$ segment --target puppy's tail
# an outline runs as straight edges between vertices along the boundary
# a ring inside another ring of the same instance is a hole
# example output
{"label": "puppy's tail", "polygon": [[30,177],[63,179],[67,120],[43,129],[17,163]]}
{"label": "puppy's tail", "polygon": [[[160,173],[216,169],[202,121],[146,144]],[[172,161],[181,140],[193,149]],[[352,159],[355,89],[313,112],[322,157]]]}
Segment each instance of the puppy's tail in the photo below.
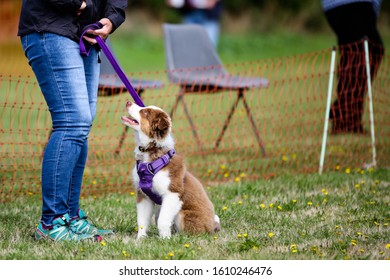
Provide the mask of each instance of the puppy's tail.
{"label": "puppy's tail", "polygon": [[215,224],[214,228],[214,232],[217,232],[221,230],[220,220],[218,216],[216,215],[214,215],[214,224]]}

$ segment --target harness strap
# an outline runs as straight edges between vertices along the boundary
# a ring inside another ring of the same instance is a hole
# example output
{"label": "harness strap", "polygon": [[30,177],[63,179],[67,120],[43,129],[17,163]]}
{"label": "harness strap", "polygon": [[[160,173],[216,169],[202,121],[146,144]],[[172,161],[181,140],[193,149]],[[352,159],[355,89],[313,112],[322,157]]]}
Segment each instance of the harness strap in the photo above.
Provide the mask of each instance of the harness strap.
{"label": "harness strap", "polygon": [[137,171],[140,180],[139,184],[139,188],[153,201],[160,206],[162,202],[161,196],[152,191],[152,184],[153,178],[155,174],[168,164],[170,160],[174,155],[176,153],[174,149],[167,151],[166,154],[154,161],[149,163],[142,162],[139,160],[137,160]]}
{"label": "harness strap", "polygon": [[102,50],[118,75],[124,84],[126,88],[134,100],[136,104],[141,107],[145,107],[144,103],[135,90],[119,65],[116,59],[107,46],[104,40],[99,36],[95,36],[87,33],[88,30],[94,30],[102,28],[104,26],[100,22],[96,22],[85,27],[82,31],[79,44],[80,46],[80,53],[84,56],[88,56],[90,52],[92,45],[88,44],[83,38],[83,36],[88,36],[95,39]]}

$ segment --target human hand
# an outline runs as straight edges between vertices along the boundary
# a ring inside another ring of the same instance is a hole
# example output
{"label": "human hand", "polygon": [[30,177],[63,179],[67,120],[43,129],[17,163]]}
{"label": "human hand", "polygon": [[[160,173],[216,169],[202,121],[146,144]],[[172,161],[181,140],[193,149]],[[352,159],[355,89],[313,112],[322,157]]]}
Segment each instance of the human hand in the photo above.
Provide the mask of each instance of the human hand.
{"label": "human hand", "polygon": [[78,16],[84,11],[87,6],[86,1],[83,1],[81,5],[81,6],[77,12],[77,16]]}
{"label": "human hand", "polygon": [[[103,27],[99,29],[94,30],[90,30],[86,33],[96,36],[100,36],[104,41],[106,39],[113,29],[113,25],[111,21],[107,18],[103,18],[99,21],[103,26]],[[87,37],[89,36],[84,36],[83,38],[91,44],[96,44],[97,42],[95,38]]]}

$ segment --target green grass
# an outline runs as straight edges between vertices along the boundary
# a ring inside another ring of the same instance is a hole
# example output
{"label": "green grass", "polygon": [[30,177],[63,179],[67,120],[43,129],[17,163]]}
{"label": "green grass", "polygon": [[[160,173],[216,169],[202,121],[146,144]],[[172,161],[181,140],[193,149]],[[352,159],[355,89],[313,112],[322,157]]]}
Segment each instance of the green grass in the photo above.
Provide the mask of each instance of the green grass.
{"label": "green grass", "polygon": [[382,169],[373,171],[351,170],[341,170],[322,175],[314,175],[284,176],[272,179],[253,182],[245,182],[245,178],[238,183],[208,187],[208,192],[222,223],[222,230],[214,235],[175,235],[169,240],[159,239],[156,227],[152,225],[149,237],[141,241],[136,240],[136,221],[135,198],[130,189],[126,193],[86,198],[82,199],[82,206],[98,225],[115,228],[117,235],[100,243],[83,243],[34,241],[32,236],[40,215],[40,200],[38,195],[18,199],[12,202],[0,205],[0,219],[2,223],[0,230],[0,259],[32,259],[44,260],[51,259],[78,259],[114,260],[133,259],[137,260],[170,259],[202,260],[215,259],[265,259],[286,260],[293,259],[302,260],[331,259],[383,260],[390,258],[389,224],[390,220],[390,171]]}
{"label": "green grass", "polygon": [[[352,157],[354,141],[343,141],[344,135],[329,141],[329,154],[345,166],[338,172],[328,172],[324,175],[272,176],[285,170],[300,170],[301,162],[309,162],[316,171],[318,157],[309,152],[305,145],[313,145],[309,138],[303,143],[286,140],[284,135],[275,135],[274,151],[269,159],[264,159],[258,155],[253,156],[253,150],[250,146],[237,150],[231,160],[223,151],[214,154],[207,159],[208,165],[197,166],[204,162],[200,157],[188,157],[190,170],[196,166],[206,173],[211,166],[222,175],[214,179],[220,183],[207,189],[222,221],[223,230],[214,236],[203,235],[197,236],[174,235],[170,240],[159,240],[156,228],[152,228],[150,237],[140,242],[136,241],[136,223],[135,198],[130,193],[130,181],[127,177],[130,166],[128,156],[132,154],[133,144],[132,137],[128,137],[125,144],[130,145],[116,158],[111,151],[124,128],[114,122],[122,112],[122,104],[127,97],[109,99],[101,99],[99,106],[104,112],[104,120],[97,119],[94,126],[100,128],[96,146],[92,146],[84,183],[84,195],[89,189],[100,190],[109,185],[112,194],[96,197],[87,195],[82,201],[82,206],[97,224],[115,228],[118,232],[116,237],[101,243],[67,243],[35,242],[32,237],[41,212],[39,174],[41,150],[46,142],[50,120],[36,84],[25,81],[17,75],[32,74],[18,42],[0,46],[1,73],[4,79],[0,84],[1,102],[13,104],[16,99],[18,106],[6,107],[1,111],[2,129],[8,130],[11,124],[7,121],[18,110],[18,117],[11,123],[19,128],[10,135],[0,135],[3,142],[31,142],[37,145],[3,145],[0,154],[2,163],[15,160],[14,155],[23,157],[15,172],[2,172],[2,196],[12,195],[11,201],[0,204],[0,259],[141,259],[386,259],[390,259],[389,223],[390,172],[385,169],[369,172],[352,170],[350,174],[346,173],[347,160]],[[275,34],[245,34],[237,36],[222,34],[218,51],[224,64],[231,64],[307,53],[330,48],[335,42],[334,34],[296,34],[287,32]],[[115,53],[126,72],[141,72],[145,73],[164,70],[165,66],[162,37],[117,33],[113,39]],[[241,173],[240,168],[246,169],[248,175],[237,183],[223,184],[225,172],[220,173],[219,163],[224,162],[230,170],[237,160],[238,166],[235,175],[231,169],[231,181]],[[386,163],[389,149],[386,141],[376,150]],[[270,107],[266,114],[260,111],[261,119],[289,113],[276,111]],[[249,182],[249,175],[256,178],[269,177],[274,179]],[[21,133],[29,121],[33,128],[26,134]],[[180,128],[180,122],[186,124],[185,118],[176,118],[175,127]],[[297,161],[283,161],[283,157],[296,155]],[[237,141],[228,132],[224,143]],[[265,172],[259,172],[253,166],[264,165]],[[249,159],[240,165],[242,153]],[[171,91],[164,100],[172,98],[176,91]],[[246,114],[239,110],[237,114],[243,120]],[[384,38],[386,46],[390,46],[390,40],[388,36]],[[293,149],[294,145],[302,147],[299,153]],[[274,102],[275,95],[271,97],[265,101]],[[273,136],[272,130],[262,135]],[[272,152],[272,146],[266,146],[267,150]],[[335,168],[332,162],[327,170]],[[13,81],[9,82],[8,75],[12,75]],[[184,142],[191,147],[196,144]],[[114,132],[110,127],[118,127]],[[159,78],[166,75],[161,72]]]}

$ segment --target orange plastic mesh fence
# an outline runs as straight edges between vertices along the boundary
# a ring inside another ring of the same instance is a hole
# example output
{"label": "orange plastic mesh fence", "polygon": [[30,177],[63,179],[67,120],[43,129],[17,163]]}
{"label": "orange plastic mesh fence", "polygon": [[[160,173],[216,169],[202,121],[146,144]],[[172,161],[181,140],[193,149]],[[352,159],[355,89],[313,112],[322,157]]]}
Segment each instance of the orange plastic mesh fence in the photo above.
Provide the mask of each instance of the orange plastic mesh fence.
{"label": "orange plastic mesh fence", "polygon": [[[268,79],[268,86],[248,89],[241,92],[234,90],[218,90],[210,86],[208,93],[200,92],[201,87],[193,83],[188,88],[182,99],[177,99],[181,91],[179,85],[169,82],[167,71],[128,74],[133,79],[150,81],[146,88],[135,82],[134,87],[142,91],[142,97],[146,105],[156,105],[170,113],[174,107],[175,101],[179,100],[173,114],[173,133],[178,153],[185,155],[188,169],[206,183],[240,182],[260,178],[268,178],[282,174],[313,173],[318,171],[324,125],[331,55],[332,49],[289,57],[277,58],[225,65],[226,70],[231,74],[241,77],[262,77]],[[21,195],[40,195],[40,175],[42,155],[51,131],[51,119],[38,85],[34,77],[4,76],[0,77],[0,105],[1,127],[0,141],[1,177],[0,201],[12,200]],[[132,99],[126,91],[101,91],[98,103],[97,113],[89,139],[89,155],[84,178],[82,196],[113,192],[118,193],[132,191],[131,170],[135,163],[133,152],[135,147],[133,132],[122,125],[120,118],[125,114],[125,102]],[[324,172],[340,168],[357,168],[372,161],[372,155],[367,94],[365,97],[362,119],[362,128],[369,133],[331,133],[333,128],[330,122],[325,155]],[[378,166],[388,166],[390,159],[390,94],[389,55],[384,55],[372,85],[377,159]],[[332,102],[337,98],[337,71],[335,71]],[[365,65],[364,56],[359,55],[359,59],[352,59],[354,66]],[[224,132],[222,131],[230,112],[235,105],[235,110]],[[365,74],[356,70],[356,80],[365,79]],[[353,87],[366,87],[366,83],[360,82]],[[206,69],[196,69],[200,75]],[[348,110],[360,110],[355,105]],[[351,55],[356,52],[351,48]]]}

